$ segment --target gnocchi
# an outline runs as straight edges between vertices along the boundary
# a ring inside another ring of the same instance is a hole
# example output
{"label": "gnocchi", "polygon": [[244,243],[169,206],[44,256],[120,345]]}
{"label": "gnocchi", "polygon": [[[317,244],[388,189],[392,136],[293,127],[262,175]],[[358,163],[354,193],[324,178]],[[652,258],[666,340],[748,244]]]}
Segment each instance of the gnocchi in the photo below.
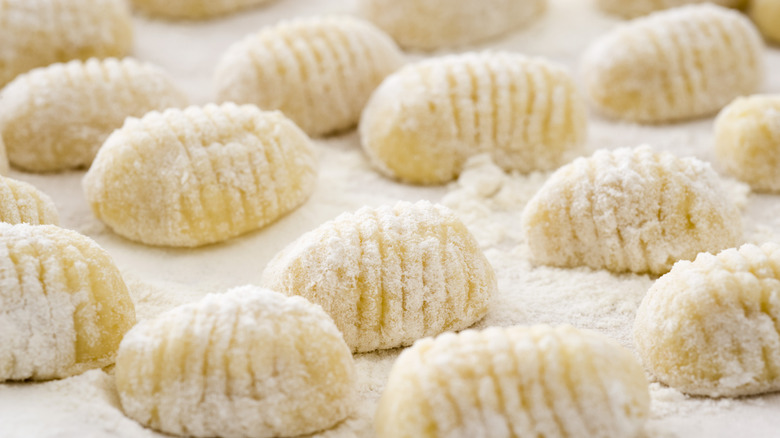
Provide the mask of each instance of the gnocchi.
{"label": "gnocchi", "polygon": [[122,60],[111,59],[99,60],[94,58],[84,62],[78,60],[37,69],[19,76],[4,88],[0,102],[0,131],[3,135],[11,164],[22,169],[41,172],[62,170],[89,166],[101,145],[113,130],[119,128],[128,116],[140,117],[148,111],[187,106],[187,99],[166,73],[157,67],[127,58]]}
{"label": "gnocchi", "polygon": [[748,244],[723,251],[716,255],[705,253],[699,254],[693,262],[681,261],[666,275],[657,280],[647,293],[638,310],[634,328],[634,337],[637,350],[645,367],[662,382],[689,394],[717,397],[724,396],[741,396],[780,390],[780,328],[776,325],[780,315],[780,245],[769,243],[759,246]]}
{"label": "gnocchi", "polygon": [[755,92],[761,84],[764,76],[764,56],[761,36],[748,19],[738,12],[713,5],[705,4],[678,8],[656,13],[621,26],[595,42],[584,55],[582,69],[586,94],[597,110],[609,117],[642,123],[665,123],[706,116],[714,114],[738,96]]}
{"label": "gnocchi", "polygon": [[633,18],[644,15],[650,14],[651,12],[674,8],[692,4],[708,2],[727,7],[737,8],[741,8],[745,6],[747,0],[597,0],[597,6],[605,12],[627,18]]}
{"label": "gnocchi", "polygon": [[332,318],[353,351],[362,352],[408,345],[420,338],[451,330],[460,330],[472,325],[486,314],[489,299],[497,290],[495,273],[472,236],[452,211],[442,206],[422,201],[414,204],[403,202],[374,209],[365,207],[354,213],[346,213],[304,235],[277,255],[268,265],[263,275],[263,285],[288,295],[299,295],[322,306]]}
{"label": "gnocchi", "polygon": [[467,330],[459,334],[446,333],[435,339],[425,338],[403,352],[393,366],[376,415],[375,424],[378,438],[427,438],[441,437],[464,438],[487,437],[579,437],[626,438],[642,436],[645,421],[649,414],[650,399],[646,377],[632,353],[603,335],[566,326],[493,327],[480,331]]}
{"label": "gnocchi", "polygon": [[107,139],[83,181],[84,192],[96,216],[117,233],[129,239],[152,245],[191,247],[222,241],[264,226],[301,205],[313,191],[317,176],[315,150],[309,138],[293,123],[278,112],[264,112],[251,105],[238,106],[230,103],[148,113],[141,119],[130,118]]}
{"label": "gnocchi", "polygon": [[33,225],[41,225],[46,224],[59,225],[59,215],[55,205],[50,197],[30,184],[9,178],[0,176],[0,222],[13,224],[26,223]]}
{"label": "gnocchi", "polygon": [[599,150],[590,158],[580,158],[556,171],[528,203],[522,215],[522,227],[534,261],[541,264],[563,267],[584,266],[618,272],[665,274],[677,260],[691,260],[700,252],[721,250],[739,244],[742,237],[741,214],[724,192],[718,176],[708,164],[693,158],[678,158],[668,152],[656,153],[648,145],[633,149]]}
{"label": "gnocchi", "polygon": [[780,43],[780,0],[751,0],[749,4],[749,14],[758,28],[766,38],[768,40],[774,43]]}
{"label": "gnocchi", "polygon": [[124,413],[144,425],[167,433],[199,437],[262,437],[296,436],[328,428],[347,417],[355,400],[355,366],[349,350],[330,318],[320,308],[299,297],[287,298],[275,292],[245,285],[222,294],[209,294],[199,302],[183,305],[139,324],[127,333],[119,348],[115,372],[117,388]]}
{"label": "gnocchi", "polygon": [[369,23],[348,17],[318,17],[286,21],[251,35],[231,46],[223,56],[216,69],[216,83],[219,99],[239,103],[251,103],[265,109],[279,109],[311,136],[320,136],[347,129],[355,125],[370,94],[383,78],[401,66],[404,56],[389,37]]}
{"label": "gnocchi", "polygon": [[586,110],[573,79],[562,67],[539,58],[527,58],[522,54],[500,53],[472,53],[435,58],[410,65],[387,78],[374,93],[364,111],[359,128],[363,148],[375,167],[382,173],[402,181],[419,184],[432,184],[448,182],[458,176],[467,158],[487,151],[503,169],[525,172],[554,169],[576,154],[586,137]]}
{"label": "gnocchi", "polygon": [[269,0],[132,0],[134,7],[138,10],[152,16],[157,16],[174,19],[205,19],[213,17],[237,12],[241,10],[257,6],[269,2]]}
{"label": "gnocchi", "polygon": [[78,374],[90,369],[103,367],[113,363],[116,351],[123,336],[135,324],[135,310],[126,287],[110,256],[92,240],[75,232],[50,225],[0,224],[0,310],[0,380],[40,380],[62,378]]}

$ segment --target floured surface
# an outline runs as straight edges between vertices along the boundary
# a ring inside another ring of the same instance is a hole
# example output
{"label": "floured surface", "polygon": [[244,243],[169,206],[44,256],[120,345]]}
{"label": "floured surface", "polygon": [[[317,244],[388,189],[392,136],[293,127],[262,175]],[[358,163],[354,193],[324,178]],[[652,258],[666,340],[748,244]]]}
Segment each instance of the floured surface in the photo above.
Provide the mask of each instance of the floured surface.
{"label": "floured surface", "polygon": [[[650,276],[618,275],[585,269],[533,268],[518,225],[521,210],[549,174],[505,175],[485,165],[471,165],[459,182],[443,187],[420,188],[397,184],[376,174],[367,163],[353,131],[331,139],[316,141],[319,164],[319,183],[311,199],[299,209],[265,229],[224,243],[193,250],[160,249],[134,244],[108,231],[91,213],[80,188],[83,171],[54,175],[34,175],[11,171],[11,176],[34,184],[55,199],[63,225],[87,234],[111,252],[136,301],[138,319],[148,318],[181,303],[194,301],[208,293],[251,282],[259,283],[262,270],[275,253],[304,233],[345,211],[402,200],[446,201],[470,227],[497,272],[499,291],[486,316],[477,326],[541,323],[568,323],[576,327],[596,329],[631,347],[631,328],[637,307],[653,280]],[[43,383],[0,385],[0,431],[8,437],[70,436],[146,438],[161,437],[122,415],[111,374],[98,370],[65,380]],[[278,0],[255,10],[213,22],[175,24],[137,19],[135,57],[163,66],[175,77],[194,103],[203,104],[214,97],[212,81],[214,65],[229,44],[281,18],[324,13],[348,13],[356,7],[356,1]],[[779,426],[780,394],[732,400],[689,398],[660,384],[651,384],[652,408],[650,437],[774,437]],[[579,56],[588,43],[618,22],[596,12],[594,2],[582,0],[553,0],[549,12],[529,28],[477,47],[521,51],[530,55],[545,55],[576,70]],[[611,122],[592,116],[586,153],[602,147],[613,148],[649,143],[661,149],[714,161],[712,119],[668,126],[646,127]],[[371,421],[378,400],[398,350],[357,355],[359,401],[351,418],[321,437],[373,437]],[[773,195],[751,195],[745,199],[743,185],[728,182],[728,191],[742,201],[747,242],[780,241],[780,198]],[[762,92],[780,92],[780,75],[769,75]],[[769,68],[780,69],[780,49],[767,52]]]}

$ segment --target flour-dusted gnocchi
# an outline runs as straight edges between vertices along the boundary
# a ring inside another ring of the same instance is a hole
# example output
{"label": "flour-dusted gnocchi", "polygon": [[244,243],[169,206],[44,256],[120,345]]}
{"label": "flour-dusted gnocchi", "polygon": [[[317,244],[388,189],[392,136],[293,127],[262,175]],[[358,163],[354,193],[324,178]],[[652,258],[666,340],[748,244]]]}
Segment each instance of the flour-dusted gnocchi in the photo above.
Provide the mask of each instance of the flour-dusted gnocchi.
{"label": "flour-dusted gnocchi", "polygon": [[764,75],[764,56],[762,38],[750,21],[739,12],[713,5],[706,4],[683,7],[656,13],[621,26],[595,42],[585,53],[582,69],[586,94],[595,107],[606,116],[642,123],[659,123],[676,121],[714,114],[738,96],[755,92],[762,82]]}
{"label": "flour-dusted gnocchi", "polygon": [[689,394],[713,396],[740,396],[780,390],[780,326],[776,325],[780,317],[780,245],[769,243],[760,246],[746,244],[737,249],[728,249],[717,254],[701,253],[693,262],[681,261],[668,273],[655,282],[648,292],[638,310],[634,330],[634,337],[637,349],[644,365],[660,381]]}
{"label": "flour-dusted gnocchi", "polygon": [[776,192],[780,191],[780,175],[778,171],[780,164],[780,95],[758,95],[745,98],[738,98],[721,112],[715,123],[715,152],[720,162],[730,173],[747,182],[756,190],[772,191]]}
{"label": "flour-dusted gnocchi", "polygon": [[135,324],[135,311],[126,287],[110,256],[92,240],[75,232],[50,225],[0,224],[0,333],[0,380],[40,380],[66,377],[113,363],[116,351],[123,336]]}
{"label": "flour-dusted gnocchi", "polygon": [[391,38],[369,23],[349,17],[316,17],[286,21],[251,35],[231,46],[219,62],[216,71],[216,82],[219,100],[255,104],[264,109],[279,109],[310,135],[319,136],[350,128],[357,123],[361,112],[371,93],[384,78],[402,65],[404,57]]}
{"label": "flour-dusted gnocchi", "polygon": [[27,223],[31,225],[41,225],[46,224],[59,225],[59,216],[56,207],[50,197],[30,184],[9,178],[0,176],[0,222],[14,224]]}
{"label": "flour-dusted gnocchi", "polygon": [[578,151],[586,136],[586,117],[585,106],[570,75],[562,67],[539,58],[527,58],[523,54],[499,53],[471,53],[431,59],[410,65],[387,78],[372,96],[363,114],[359,128],[362,145],[375,167],[384,174],[410,183],[429,184],[446,182],[456,178],[468,158],[479,153],[490,153],[496,163],[505,169],[524,172],[555,169]]}
{"label": "flour-dusted gnocchi", "polygon": [[751,17],[764,36],[770,41],[774,43],[780,43],[780,0],[750,0],[749,13]]}
{"label": "flour-dusted gnocchi", "polygon": [[150,112],[141,119],[130,118],[107,139],[83,181],[84,192],[96,216],[117,233],[132,240],[153,245],[192,247],[221,241],[264,226],[296,208],[313,193],[317,175],[315,149],[309,138],[293,123],[278,112],[264,112],[251,105],[228,104]]}
{"label": "flour-dusted gnocchi", "polygon": [[19,76],[4,88],[0,102],[0,133],[4,138],[9,159],[14,166],[30,171],[55,171],[89,166],[101,145],[112,131],[121,127],[126,117],[132,116],[139,117],[152,110],[161,110],[171,107],[185,107],[188,101],[166,72],[157,67],[127,58],[122,60],[112,58],[104,60],[93,59],[84,62],[78,60],[37,69]]}
{"label": "flour-dusted gnocchi", "polygon": [[535,263],[564,267],[587,266],[591,268],[623,272],[664,274],[679,260],[691,260],[700,252],[721,250],[741,243],[742,229],[740,212],[724,192],[718,176],[708,164],[693,158],[678,158],[668,152],[656,153],[648,145],[632,149],[599,150],[590,158],[580,158],[556,171],[525,207],[522,218],[522,226]]}
{"label": "flour-dusted gnocchi", "polygon": [[378,438],[566,437],[627,438],[641,436],[650,403],[647,381],[641,367],[632,354],[616,342],[600,334],[567,326],[516,326],[506,328],[492,327],[482,331],[465,331],[459,334],[445,334],[435,339],[423,339],[402,353],[393,366],[374,421]]}
{"label": "flour-dusted gnocchi", "polygon": [[124,0],[0,0],[0,68],[0,88],[18,75],[34,68],[75,59],[101,58],[126,55],[132,49],[132,25],[130,12]]}
{"label": "flour-dusted gnocchi", "polygon": [[206,19],[217,16],[233,13],[269,2],[271,0],[132,0],[133,6],[138,10],[151,16],[156,16],[173,19]]}
{"label": "flour-dusted gnocchi", "polygon": [[403,47],[425,50],[463,45],[499,36],[529,23],[539,16],[546,8],[548,0],[360,0],[358,4],[360,14],[387,32]]}
{"label": "flour-dusted gnocchi", "polygon": [[239,437],[254,438],[295,436],[328,428],[347,417],[355,400],[356,375],[352,354],[332,321],[319,307],[299,297],[290,298],[269,290],[245,285],[222,294],[210,294],[198,302],[177,307],[153,319],[142,322],[127,333],[119,348],[115,373],[121,405],[126,414],[142,424],[167,433],[199,437]]}
{"label": "flour-dusted gnocchi", "polygon": [[304,235],[281,252],[269,263],[263,275],[263,284],[267,287],[291,295],[300,295],[322,306],[333,319],[353,351],[362,352],[408,345],[420,338],[471,326],[486,314],[489,300],[497,289],[495,273],[473,237],[452,211],[443,206],[421,201],[417,203],[400,202],[395,205],[376,208],[365,207],[354,213],[346,213]]}
{"label": "flour-dusted gnocchi", "polygon": [[661,10],[679,7],[691,4],[710,2],[726,7],[739,8],[744,7],[747,2],[746,0],[597,0],[596,4],[603,11],[626,18],[632,18],[637,17]]}

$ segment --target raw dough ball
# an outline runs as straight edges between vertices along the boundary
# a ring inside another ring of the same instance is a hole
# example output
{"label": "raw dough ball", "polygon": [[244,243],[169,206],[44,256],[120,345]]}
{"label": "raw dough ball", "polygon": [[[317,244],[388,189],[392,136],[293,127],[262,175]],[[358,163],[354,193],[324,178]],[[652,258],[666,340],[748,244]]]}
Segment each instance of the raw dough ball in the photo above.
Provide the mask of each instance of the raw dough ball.
{"label": "raw dough ball", "polygon": [[393,206],[374,208],[365,207],[354,213],[346,213],[304,235],[277,255],[268,265],[263,275],[263,284],[267,287],[291,295],[300,295],[322,306],[333,319],[353,351],[362,352],[408,345],[420,338],[451,330],[460,330],[472,325],[486,314],[489,299],[497,290],[495,274],[474,238],[452,211],[443,206],[421,201],[417,203],[400,202]]}
{"label": "raw dough ball", "polygon": [[586,93],[597,109],[607,116],[642,123],[663,123],[711,115],[739,96],[755,92],[761,84],[764,74],[764,49],[761,37],[750,21],[739,12],[712,5],[706,4],[678,8],[652,14],[625,24],[595,42],[585,54],[582,67]]}
{"label": "raw dough ball", "polygon": [[362,0],[358,3],[360,14],[387,32],[403,47],[419,49],[433,49],[463,45],[498,36],[529,23],[539,16],[546,8],[548,0],[459,0],[455,1],[443,0]]}
{"label": "raw dough ball", "polygon": [[434,339],[423,339],[402,353],[394,364],[377,412],[375,422],[378,438],[420,438],[537,437],[628,438],[640,436],[649,413],[650,399],[645,375],[632,353],[610,339],[597,333],[570,327],[518,326],[505,328],[492,327],[482,331],[465,331],[457,335],[449,333]]}
{"label": "raw dough ball", "polygon": [[222,58],[216,69],[216,82],[219,99],[239,103],[253,103],[264,109],[279,109],[310,135],[319,136],[350,128],[357,123],[361,112],[371,93],[384,78],[403,64],[403,55],[389,37],[368,22],[346,17],[316,17],[286,21],[251,35],[231,46]]}
{"label": "raw dough ball", "polygon": [[34,68],[75,59],[101,58],[126,55],[132,49],[132,23],[129,9],[123,0],[1,0],[0,5],[0,41],[2,45],[0,52],[0,88],[18,75]]}
{"label": "raw dough ball", "polygon": [[638,310],[634,330],[635,342],[643,363],[660,381],[689,394],[713,396],[740,396],[780,390],[780,327],[776,324],[780,317],[780,245],[769,243],[760,246],[747,244],[737,249],[728,249],[716,255],[700,253],[693,262],[681,261],[666,275],[657,280],[648,292]]}
{"label": "raw dough ball", "polygon": [[573,80],[564,68],[539,58],[527,58],[523,54],[499,53],[472,53],[436,58],[409,65],[386,79],[373,95],[363,114],[360,125],[361,142],[372,163],[384,174],[408,182],[422,184],[443,183],[456,178],[468,158],[479,153],[491,153],[496,163],[508,170],[530,171],[554,169],[568,160],[586,139],[586,110]]}
{"label": "raw dough ball", "polygon": [[749,13],[754,22],[766,38],[775,43],[780,43],[780,0],[750,0]]}
{"label": "raw dough ball", "polygon": [[132,0],[134,7],[138,10],[149,15],[173,19],[205,19],[217,16],[233,13],[269,2],[269,0]]}
{"label": "raw dough ball", "polygon": [[167,433],[199,437],[264,437],[295,436],[328,428],[347,417],[355,400],[356,373],[352,356],[340,333],[321,308],[299,297],[287,298],[275,292],[245,285],[222,294],[210,294],[199,302],[181,306],[139,324],[130,331],[120,345],[115,372],[117,387],[123,409],[127,415],[144,425]]}
{"label": "raw dough ball", "polygon": [[690,4],[710,2],[723,6],[735,8],[741,8],[746,4],[746,0],[597,0],[597,6],[603,11],[626,18],[632,18],[648,14],[655,11],[679,7]]}
{"label": "raw dough ball", "polygon": [[780,95],[761,95],[744,98],[739,98],[723,110],[715,121],[715,152],[723,166],[731,173],[750,184],[753,189],[780,192]]}
{"label": "raw dough ball", "polygon": [[12,224],[27,223],[33,225],[40,225],[44,224],[59,225],[59,216],[53,201],[49,196],[27,183],[9,178],[0,176],[0,221]]}
{"label": "raw dough ball", "polygon": [[251,105],[211,104],[204,107],[190,107],[184,110],[170,109],[163,112],[152,112],[139,119],[129,118],[123,127],[112,134],[100,150],[83,183],[85,194],[95,214],[118,234],[145,244],[190,247],[221,241],[264,226],[296,208],[306,200],[313,191],[317,176],[315,150],[309,138],[296,126],[279,112],[264,112]]}
{"label": "raw dough ball", "polygon": [[101,145],[112,131],[121,127],[127,116],[139,117],[152,110],[187,106],[187,100],[167,74],[159,68],[130,59],[113,59],[99,60],[94,58],[84,62],[78,60],[37,69],[19,76],[4,88],[0,102],[0,131],[4,138],[9,158],[13,165],[30,171],[55,171],[89,166]]}
{"label": "raw dough ball", "polygon": [[135,324],[135,311],[126,287],[110,256],[92,240],[75,232],[50,225],[33,226],[26,224],[15,225],[0,223],[0,310],[0,380],[41,380],[66,377],[111,364],[122,337]]}
{"label": "raw dough ball", "polygon": [[523,213],[522,224],[534,261],[538,263],[563,267],[585,266],[617,272],[664,274],[679,260],[692,260],[699,252],[718,251],[741,243],[742,230],[740,213],[723,190],[718,176],[708,164],[693,158],[678,158],[669,153],[655,153],[648,145],[633,149],[599,150],[591,158],[580,158],[556,171],[527,205]]}

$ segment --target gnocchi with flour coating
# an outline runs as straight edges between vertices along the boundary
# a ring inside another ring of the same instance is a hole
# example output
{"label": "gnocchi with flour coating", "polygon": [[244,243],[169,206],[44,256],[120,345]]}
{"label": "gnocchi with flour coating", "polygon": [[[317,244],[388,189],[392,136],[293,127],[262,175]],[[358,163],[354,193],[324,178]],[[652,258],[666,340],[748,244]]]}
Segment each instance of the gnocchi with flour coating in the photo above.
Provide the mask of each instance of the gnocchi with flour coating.
{"label": "gnocchi with flour coating", "polygon": [[633,18],[651,13],[657,11],[679,7],[691,4],[702,3],[708,2],[727,7],[738,8],[744,7],[747,2],[746,0],[597,0],[596,4],[603,11],[626,18]]}
{"label": "gnocchi with flour coating", "polygon": [[721,250],[742,243],[741,213],[723,190],[721,181],[709,164],[694,158],[679,158],[667,152],[656,153],[648,145],[632,149],[599,150],[591,157],[578,159],[555,172],[529,202],[523,211],[522,225],[534,262],[561,267],[586,266],[595,269],[606,269],[616,272],[650,273],[658,275],[668,272],[677,260],[691,260],[700,252]]}
{"label": "gnocchi with flour coating", "polygon": [[9,159],[14,166],[27,170],[43,172],[90,166],[101,145],[112,131],[121,127],[126,117],[139,117],[150,111],[187,106],[187,99],[167,73],[157,67],[128,58],[99,60],[94,58],[84,62],[78,60],[37,69],[19,76],[3,89],[0,101],[0,133],[4,138]]}
{"label": "gnocchi with flour coating", "polygon": [[402,353],[393,366],[377,411],[375,423],[378,438],[440,438],[535,437],[628,438],[641,436],[650,408],[650,399],[646,377],[632,353],[610,339],[597,333],[565,326],[538,326],[493,327],[480,331],[467,330],[458,334],[447,333],[435,339],[423,339]]}
{"label": "gnocchi with flour coating", "polygon": [[27,183],[9,178],[0,176],[0,222],[13,224],[26,223],[32,225],[41,225],[46,224],[59,225],[59,215],[53,201],[49,196]]}
{"label": "gnocchi with flour coating", "polygon": [[147,113],[142,119],[130,118],[106,140],[83,181],[84,192],[96,216],[117,233],[129,239],[152,245],[191,247],[217,242],[257,229],[285,215],[306,201],[313,191],[317,175],[315,149],[309,138],[293,123],[278,112],[264,112],[251,105],[238,106],[231,103]]}
{"label": "gnocchi with flour coating", "polygon": [[270,0],[132,0],[133,6],[138,10],[152,16],[157,16],[174,19],[205,19],[222,15],[233,13],[270,2]]}
{"label": "gnocchi with flour coating", "polygon": [[780,43],[780,0],[751,0],[749,4],[749,15],[765,37],[770,41],[774,43]]}

